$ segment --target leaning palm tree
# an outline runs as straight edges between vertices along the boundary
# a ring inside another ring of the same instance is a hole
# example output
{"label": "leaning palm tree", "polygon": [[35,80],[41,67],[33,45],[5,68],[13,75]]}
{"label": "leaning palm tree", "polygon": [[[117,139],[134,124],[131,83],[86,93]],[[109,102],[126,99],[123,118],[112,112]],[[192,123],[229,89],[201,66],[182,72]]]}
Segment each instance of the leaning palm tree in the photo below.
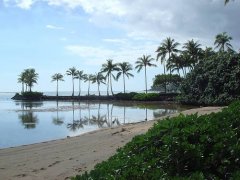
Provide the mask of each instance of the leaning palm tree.
{"label": "leaning palm tree", "polygon": [[25,82],[29,88],[29,91],[32,92],[32,88],[35,83],[37,83],[38,77],[38,73],[36,73],[35,69],[31,68],[29,69],[27,69],[25,70],[26,76]]}
{"label": "leaning palm tree", "polygon": [[90,94],[90,84],[93,80],[93,75],[91,74],[87,74],[89,75],[85,75],[85,77],[84,81],[87,82],[88,82],[88,97]]}
{"label": "leaning palm tree", "polygon": [[225,51],[225,46],[228,50],[232,50],[232,44],[231,46],[230,42],[232,39],[232,37],[227,35],[227,33],[225,32],[221,33],[216,35],[214,44],[216,47],[214,48],[219,48],[219,51]]}
{"label": "leaning palm tree", "polygon": [[138,73],[139,72],[140,72],[144,66],[145,74],[145,82],[146,94],[147,92],[147,72],[146,70],[147,66],[152,67],[156,67],[156,65],[152,63],[151,63],[154,59],[150,56],[152,55],[143,55],[143,57],[137,58],[139,59],[135,62],[136,64],[135,70],[136,68]]}
{"label": "leaning palm tree", "polygon": [[109,97],[109,85],[111,88],[111,92],[113,96],[112,83],[112,76],[115,80],[115,76],[112,74],[114,71],[118,71],[119,69],[117,65],[118,64],[113,64],[113,60],[112,59],[108,59],[107,62],[108,63],[103,64],[102,67],[101,71],[102,73],[106,73],[106,76],[105,76],[107,79],[107,94]]}
{"label": "leaning palm tree", "polygon": [[72,96],[74,96],[74,80],[77,74],[77,71],[75,67],[71,67],[73,68],[69,68],[66,72],[67,75],[72,76],[72,86],[73,84]]}
{"label": "leaning palm tree", "polygon": [[64,81],[63,76],[62,74],[58,73],[57,73],[53,75],[52,78],[52,82],[56,81],[57,83],[57,88],[56,95],[58,98],[58,81]]}
{"label": "leaning palm tree", "polygon": [[106,79],[101,72],[97,73],[96,74],[92,76],[92,83],[97,83],[98,87],[98,93],[100,97],[100,84],[105,84],[105,81]]}
{"label": "leaning palm tree", "polygon": [[85,79],[86,77],[86,75],[82,72],[84,71],[77,71],[76,73],[76,77],[75,78],[79,80],[79,97],[81,94],[81,81]]}
{"label": "leaning palm tree", "polygon": [[125,75],[128,79],[129,77],[133,77],[135,76],[128,71],[134,70],[133,69],[131,64],[127,62],[122,62],[124,63],[119,63],[118,65],[119,69],[119,73],[118,71],[116,78],[118,80],[121,75],[123,76],[124,92],[125,94]]}

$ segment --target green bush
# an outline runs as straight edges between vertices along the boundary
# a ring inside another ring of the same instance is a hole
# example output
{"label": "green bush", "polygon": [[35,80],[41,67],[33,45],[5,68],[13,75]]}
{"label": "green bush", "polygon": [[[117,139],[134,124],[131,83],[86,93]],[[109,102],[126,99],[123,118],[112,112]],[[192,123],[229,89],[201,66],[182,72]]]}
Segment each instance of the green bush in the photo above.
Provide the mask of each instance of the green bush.
{"label": "green bush", "polygon": [[135,95],[132,99],[138,101],[154,101],[161,100],[159,98],[159,94],[157,93],[146,93],[148,94],[144,93],[139,93]]}
{"label": "green bush", "polygon": [[232,52],[220,52],[211,56],[200,61],[191,72],[187,75],[186,79],[182,82],[181,93],[182,91],[181,102],[186,104],[205,105],[226,105],[232,102],[232,101],[240,99],[240,54]]}
{"label": "green bush", "polygon": [[43,97],[43,93],[41,92],[24,92],[20,94],[22,95],[24,99],[29,100],[39,100]]}
{"label": "green bush", "polygon": [[132,141],[127,144],[122,148],[118,149],[117,153],[106,161],[96,165],[95,169],[82,175],[79,175],[72,179],[78,180],[91,179],[240,179],[240,102],[236,102],[225,108],[222,112],[199,116],[197,114],[185,116],[184,114],[177,117],[164,119],[155,124],[145,135],[141,135],[134,137]]}
{"label": "green bush", "polygon": [[137,94],[139,94],[135,92],[131,92],[129,93],[119,93],[113,96],[118,100],[132,100],[133,97]]}

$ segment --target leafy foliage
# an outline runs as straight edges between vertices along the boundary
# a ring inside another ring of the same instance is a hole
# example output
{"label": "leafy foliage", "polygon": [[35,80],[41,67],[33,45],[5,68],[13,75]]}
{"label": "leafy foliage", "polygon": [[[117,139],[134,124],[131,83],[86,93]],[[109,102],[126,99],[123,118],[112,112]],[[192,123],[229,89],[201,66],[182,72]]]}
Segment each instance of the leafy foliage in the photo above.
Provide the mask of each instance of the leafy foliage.
{"label": "leafy foliage", "polygon": [[231,52],[220,52],[202,60],[197,64],[192,72],[188,74],[186,78],[182,84],[182,94],[181,101],[184,103],[192,104],[213,105],[217,104],[218,105],[224,105],[229,103],[240,98],[240,54],[235,53]]}
{"label": "leafy foliage", "polygon": [[122,148],[118,149],[117,153],[106,161],[96,165],[95,169],[82,175],[79,175],[72,179],[78,180],[89,179],[239,179],[240,177],[240,116],[240,102],[237,102],[222,110],[222,112],[199,116],[197,114],[185,116],[184,114],[177,117],[164,119],[155,124],[145,135],[141,135],[134,137],[132,141],[127,144]]}
{"label": "leafy foliage", "polygon": [[132,100],[135,95],[139,93],[133,92],[129,92],[131,93],[119,93],[113,96],[118,100]]}
{"label": "leafy foliage", "polygon": [[143,93],[139,93],[137,94],[132,98],[133,100],[142,101],[153,101],[156,100],[154,101],[158,100],[159,96],[159,94],[157,93],[147,93],[149,94]]}
{"label": "leafy foliage", "polygon": [[179,75],[173,74],[175,75],[166,74],[168,75],[160,74],[158,75],[156,75],[153,81],[153,84],[152,89],[164,89],[165,87],[165,81],[166,83],[166,84],[171,86],[169,90],[171,91],[173,87],[178,88],[180,85],[182,81],[182,79]]}
{"label": "leafy foliage", "polygon": [[23,99],[30,100],[41,100],[42,96],[43,98],[43,93],[41,92],[22,92],[21,94],[23,98]]}

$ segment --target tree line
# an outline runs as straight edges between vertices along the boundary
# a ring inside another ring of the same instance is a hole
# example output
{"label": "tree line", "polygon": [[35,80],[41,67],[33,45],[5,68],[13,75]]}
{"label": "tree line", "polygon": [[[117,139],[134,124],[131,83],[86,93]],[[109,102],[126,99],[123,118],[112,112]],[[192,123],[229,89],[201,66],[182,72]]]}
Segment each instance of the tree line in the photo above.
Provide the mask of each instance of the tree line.
{"label": "tree line", "polygon": [[[180,43],[176,42],[173,38],[169,37],[164,40],[163,41],[156,50],[157,55],[155,59],[149,55],[144,55],[141,57],[139,57],[135,63],[135,69],[139,72],[144,69],[145,84],[145,88],[146,94],[148,90],[147,83],[147,67],[154,67],[158,66],[152,61],[159,61],[163,66],[165,78],[168,71],[171,80],[172,73],[176,72],[179,76],[186,77],[187,73],[191,72],[201,59],[208,57],[216,53],[213,49],[218,49],[219,52],[234,52],[233,48],[230,42],[233,38],[226,33],[226,31],[215,36],[215,40],[214,42],[215,48],[207,47],[204,49],[201,48],[202,45],[199,42],[192,39],[183,44],[181,50],[179,49]],[[66,71],[66,76],[71,76],[72,84],[72,96],[74,96],[75,84],[75,80],[78,79],[79,83],[79,89],[78,96],[81,96],[81,85],[82,81],[88,83],[88,95],[90,95],[90,86],[92,83],[96,83],[98,87],[98,93],[100,97],[100,84],[106,84],[107,88],[107,96],[110,90],[112,95],[114,95],[113,91],[112,82],[114,80],[119,80],[122,76],[123,84],[123,91],[125,94],[126,90],[125,84],[126,78],[134,77],[131,71],[133,71],[133,66],[128,62],[117,63],[113,63],[113,59],[108,59],[102,66],[99,72],[94,74],[85,74],[82,70],[78,70],[74,67],[70,68]],[[33,84],[37,83],[38,77],[38,73],[35,72],[35,69],[26,69],[19,75],[18,82],[22,84],[22,92],[27,91],[32,91]],[[56,95],[58,96],[58,87],[59,81],[64,81],[64,75],[60,73],[56,73],[52,76],[52,80],[57,82],[57,91]],[[164,84],[165,90],[165,94],[167,91],[166,87],[167,85],[167,78]]]}

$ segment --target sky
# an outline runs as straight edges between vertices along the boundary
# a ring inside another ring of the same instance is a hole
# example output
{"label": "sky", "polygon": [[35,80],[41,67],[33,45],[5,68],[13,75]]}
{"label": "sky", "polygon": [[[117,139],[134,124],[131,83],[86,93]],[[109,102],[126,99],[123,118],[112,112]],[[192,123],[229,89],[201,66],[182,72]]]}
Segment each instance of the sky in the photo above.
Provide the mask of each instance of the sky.
{"label": "sky", "polygon": [[[150,55],[156,59],[156,50],[163,40],[170,36],[182,44],[189,40],[193,39],[199,41],[203,48],[207,46],[213,46],[215,36],[219,33],[226,32],[233,37],[232,44],[235,50],[240,49],[240,0],[235,0],[224,7],[224,0],[130,0],[29,0],[0,0],[0,92],[14,92],[21,91],[21,84],[17,83],[18,75],[25,69],[34,67],[39,75],[38,84],[33,87],[33,91],[55,91],[57,83],[51,82],[51,76],[56,73],[60,73],[64,74],[65,82],[60,82],[59,87],[59,91],[71,91],[71,78],[66,75],[66,71],[73,66],[87,74],[94,74],[100,71],[102,65],[108,59],[112,59],[116,63],[126,61],[135,66],[135,61],[144,55]],[[145,89],[144,78],[144,72],[137,73],[134,69],[133,73],[135,77],[126,81],[126,91],[140,91]],[[155,75],[163,73],[163,68],[160,62],[154,61],[159,67],[152,67],[147,69],[148,79],[148,89],[152,85],[152,81]],[[113,91],[123,91],[123,83],[121,79],[113,84]],[[82,90],[87,90],[87,84],[82,84]],[[97,90],[96,85],[91,85],[91,90]],[[106,90],[106,86],[102,85],[101,90]]]}

